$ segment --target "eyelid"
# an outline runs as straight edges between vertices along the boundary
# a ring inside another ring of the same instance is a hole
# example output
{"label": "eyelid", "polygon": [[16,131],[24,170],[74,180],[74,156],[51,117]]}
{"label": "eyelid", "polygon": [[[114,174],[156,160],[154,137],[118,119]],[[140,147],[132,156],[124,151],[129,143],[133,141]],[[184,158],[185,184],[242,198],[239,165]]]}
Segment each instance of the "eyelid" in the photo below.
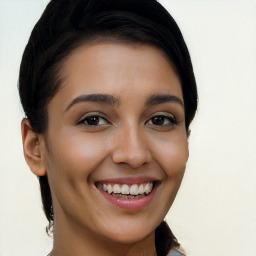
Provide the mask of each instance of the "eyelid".
{"label": "eyelid", "polygon": [[[78,124],[85,124],[85,120],[88,118],[93,117],[97,117],[102,119],[105,120],[106,124],[107,124],[111,123],[108,120],[108,119],[105,114],[104,114],[100,112],[90,112],[82,116],[77,123]],[[101,125],[96,125],[99,126]]]}
{"label": "eyelid", "polygon": [[163,113],[159,112],[161,113],[156,113],[149,118],[146,122],[147,125],[154,117],[162,117],[168,119],[170,122],[170,124],[156,125],[152,123],[153,124],[148,124],[150,125],[158,127],[177,125],[179,123],[176,119],[174,115],[170,113]]}

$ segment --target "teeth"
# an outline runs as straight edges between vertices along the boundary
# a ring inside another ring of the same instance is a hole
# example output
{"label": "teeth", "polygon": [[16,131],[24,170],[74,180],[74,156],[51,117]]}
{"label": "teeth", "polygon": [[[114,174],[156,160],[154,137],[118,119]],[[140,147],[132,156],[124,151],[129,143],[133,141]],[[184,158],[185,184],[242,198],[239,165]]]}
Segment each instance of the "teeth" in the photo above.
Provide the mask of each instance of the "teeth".
{"label": "teeth", "polygon": [[138,189],[139,194],[144,194],[144,188],[143,184],[140,184],[139,188]]}
{"label": "teeth", "polygon": [[139,193],[138,189],[138,185],[137,184],[133,184],[130,188],[130,194],[133,195],[138,195]]}
{"label": "teeth", "polygon": [[113,189],[114,193],[121,193],[121,189],[119,185],[118,184],[114,184]]}
{"label": "teeth", "polygon": [[153,185],[152,183],[147,183],[144,189],[145,193],[148,194],[152,191]]}
{"label": "teeth", "polygon": [[128,199],[132,198],[136,198],[144,196],[148,194],[152,191],[153,187],[153,182],[147,182],[149,183],[134,184],[130,185],[126,184],[101,184],[97,184],[98,188],[108,193],[109,194],[114,194],[117,196],[124,198],[128,198]]}
{"label": "teeth", "polygon": [[107,190],[108,194],[111,194],[113,191],[111,184],[108,184],[107,186],[108,192]]}
{"label": "teeth", "polygon": [[129,186],[127,184],[123,184],[122,186],[122,190],[121,193],[124,194],[129,194]]}
{"label": "teeth", "polygon": [[139,195],[135,196],[133,195],[129,195],[115,194],[111,194],[113,195],[120,198],[129,199],[141,198],[145,196],[146,195]]}
{"label": "teeth", "polygon": [[103,184],[103,189],[106,193],[108,191],[107,184]]}

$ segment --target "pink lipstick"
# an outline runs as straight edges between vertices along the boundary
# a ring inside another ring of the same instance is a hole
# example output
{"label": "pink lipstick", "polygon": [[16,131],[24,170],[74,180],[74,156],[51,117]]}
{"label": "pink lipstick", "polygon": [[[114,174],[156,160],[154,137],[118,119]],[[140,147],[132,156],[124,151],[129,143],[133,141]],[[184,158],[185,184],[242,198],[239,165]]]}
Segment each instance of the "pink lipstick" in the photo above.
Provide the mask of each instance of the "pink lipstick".
{"label": "pink lipstick", "polygon": [[160,182],[154,179],[146,177],[130,177],[128,178],[123,178],[103,180],[96,183],[96,186],[98,190],[106,200],[112,204],[121,208],[125,210],[134,211],[139,210],[147,206],[153,199],[156,192],[158,186]]}

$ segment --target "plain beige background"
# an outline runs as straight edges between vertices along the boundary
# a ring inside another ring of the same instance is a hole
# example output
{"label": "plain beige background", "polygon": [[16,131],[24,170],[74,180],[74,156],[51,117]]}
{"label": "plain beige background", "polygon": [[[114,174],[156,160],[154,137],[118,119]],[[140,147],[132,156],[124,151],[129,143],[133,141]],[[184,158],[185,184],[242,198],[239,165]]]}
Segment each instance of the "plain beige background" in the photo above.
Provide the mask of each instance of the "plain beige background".
{"label": "plain beige background", "polygon": [[[190,141],[190,158],[184,180],[177,198],[167,217],[169,224],[190,256],[256,256],[256,169],[255,165],[256,153],[256,0],[250,0],[192,0],[160,0],[174,17],[181,28],[191,54],[198,85],[200,100],[198,114],[192,126]],[[37,178],[30,172],[23,158],[20,131],[20,122],[23,116],[16,87],[21,56],[33,26],[41,14],[48,0],[0,0],[0,151],[0,256],[45,256],[51,249],[52,239],[45,234],[46,219],[43,214]]]}

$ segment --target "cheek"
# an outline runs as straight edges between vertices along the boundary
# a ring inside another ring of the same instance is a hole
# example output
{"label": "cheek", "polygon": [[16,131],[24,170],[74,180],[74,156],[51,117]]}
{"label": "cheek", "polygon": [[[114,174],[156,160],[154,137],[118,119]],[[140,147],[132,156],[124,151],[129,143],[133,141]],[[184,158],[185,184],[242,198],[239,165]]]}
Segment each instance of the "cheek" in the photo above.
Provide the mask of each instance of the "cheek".
{"label": "cheek", "polygon": [[50,149],[50,153],[48,159],[48,164],[50,175],[59,174],[63,174],[63,178],[64,177],[75,179],[83,176],[83,180],[89,178],[89,176],[105,158],[107,154],[106,147],[104,141],[99,135],[92,134],[88,136],[84,133],[77,133],[77,135],[72,134],[72,135],[67,132],[59,132],[58,135],[49,139],[50,143],[49,147]]}
{"label": "cheek", "polygon": [[185,136],[169,136],[171,137],[166,137],[162,140],[155,143],[155,147],[154,154],[157,155],[156,159],[158,159],[158,163],[162,168],[167,176],[173,178],[177,176],[178,179],[182,179],[185,169],[189,154],[188,147],[187,137]]}

